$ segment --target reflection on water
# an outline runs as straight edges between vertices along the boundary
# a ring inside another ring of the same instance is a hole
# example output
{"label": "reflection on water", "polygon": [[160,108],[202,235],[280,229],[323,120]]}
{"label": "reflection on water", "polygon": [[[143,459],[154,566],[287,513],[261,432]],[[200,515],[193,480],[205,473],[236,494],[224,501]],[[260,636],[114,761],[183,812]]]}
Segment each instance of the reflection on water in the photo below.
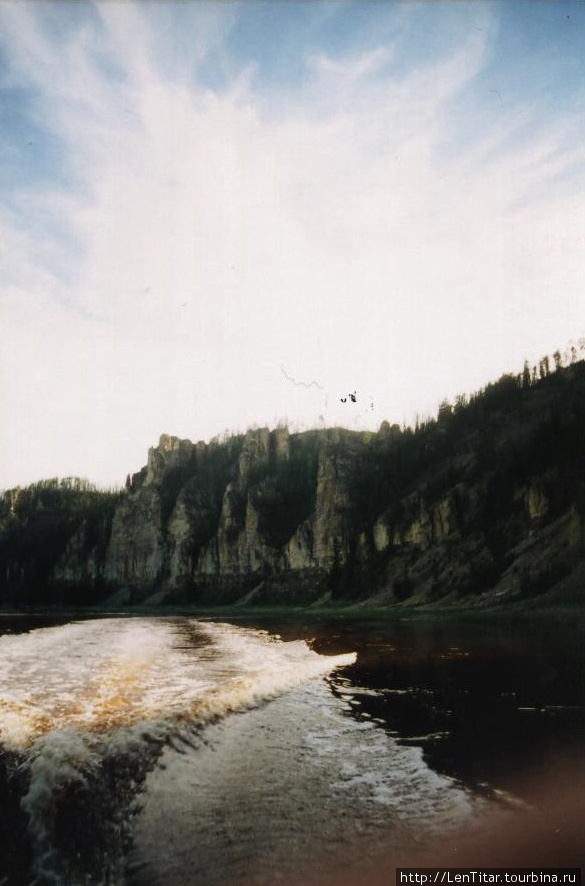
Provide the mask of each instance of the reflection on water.
{"label": "reflection on water", "polygon": [[[297,620],[253,622],[288,639],[304,636],[317,652],[334,654],[351,647],[358,651],[356,663],[326,678],[333,695],[318,697],[319,689],[289,695],[239,722],[223,724],[203,755],[165,753],[165,768],[149,777],[131,859],[130,886],[204,885],[212,872],[217,886],[266,886],[280,881],[292,886],[349,886],[355,884],[392,883],[396,865],[579,865],[583,860],[585,817],[583,755],[583,646],[578,629],[555,633],[537,627],[406,622],[369,625],[363,622]],[[534,714],[539,728],[526,728],[525,714]]]}
{"label": "reflection on water", "polygon": [[323,654],[333,654],[349,646],[358,652],[356,664],[329,679],[334,692],[349,700],[352,716],[376,722],[402,743],[422,747],[426,761],[438,771],[457,778],[476,790],[502,789],[529,801],[540,790],[532,775],[552,779],[556,770],[574,767],[574,777],[585,787],[585,624],[507,623],[491,619],[481,622],[411,621],[363,622],[339,620],[277,624],[265,619],[259,622],[264,628],[278,630],[286,638],[301,635],[312,638],[311,647]]}
{"label": "reflection on water", "polygon": [[488,784],[532,799],[532,774],[536,769],[542,774],[560,764],[565,768],[569,760],[582,761],[585,733],[585,696],[584,646],[580,637],[567,638],[539,632],[519,637],[505,631],[494,637],[488,629],[475,636],[455,631],[428,631],[422,639],[419,631],[409,640],[402,635],[399,649],[377,657],[368,665],[364,657],[359,668],[349,669],[346,676],[357,690],[353,697],[361,710],[381,719],[403,739],[421,745],[432,768],[456,776],[475,787]]}
{"label": "reflection on water", "polygon": [[47,883],[125,883],[123,855],[130,851],[129,886],[208,886],[264,886],[390,882],[397,863],[496,864],[524,864],[579,865],[584,846],[585,647],[582,627],[519,624],[386,621],[382,623],[289,616],[281,619],[239,618],[233,627],[185,618],[91,620],[25,633],[40,623],[0,616],[0,741],[6,753],[0,759],[0,884],[28,884],[32,878],[30,852]]}

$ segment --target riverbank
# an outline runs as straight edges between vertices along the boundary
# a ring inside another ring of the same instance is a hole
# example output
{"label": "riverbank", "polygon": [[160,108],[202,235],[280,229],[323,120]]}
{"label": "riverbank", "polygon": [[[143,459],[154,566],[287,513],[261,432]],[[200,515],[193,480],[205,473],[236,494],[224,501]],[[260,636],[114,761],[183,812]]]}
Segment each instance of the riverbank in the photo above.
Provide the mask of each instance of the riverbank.
{"label": "riverbank", "polygon": [[56,605],[44,606],[0,607],[0,616],[23,617],[75,618],[86,617],[129,617],[146,616],[163,617],[188,616],[205,619],[213,618],[254,620],[258,618],[271,617],[296,620],[300,617],[323,619],[362,621],[457,621],[524,621],[550,619],[555,621],[585,623],[585,603],[580,601],[554,602],[547,605],[545,600],[517,602],[499,606],[484,607],[459,605],[410,607],[399,605],[381,607],[358,605],[353,601],[341,601],[335,605],[321,606],[279,606],[275,605],[257,606],[198,606],[185,604],[116,606],[66,606]]}

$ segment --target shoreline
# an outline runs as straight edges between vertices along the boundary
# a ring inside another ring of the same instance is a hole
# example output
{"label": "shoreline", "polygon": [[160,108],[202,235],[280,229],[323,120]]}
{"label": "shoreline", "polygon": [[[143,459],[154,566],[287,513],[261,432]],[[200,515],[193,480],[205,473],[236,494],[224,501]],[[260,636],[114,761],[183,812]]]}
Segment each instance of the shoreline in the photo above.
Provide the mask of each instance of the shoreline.
{"label": "shoreline", "polygon": [[524,604],[510,604],[498,607],[408,607],[396,606],[376,607],[356,606],[354,601],[343,604],[322,607],[273,605],[269,606],[200,606],[185,604],[149,606],[76,606],[55,604],[43,607],[33,606],[0,606],[0,620],[3,616],[12,617],[129,617],[148,616],[161,618],[187,616],[205,618],[249,619],[268,617],[287,619],[307,618],[361,621],[452,621],[457,622],[492,621],[540,621],[544,618],[562,622],[570,620],[576,624],[585,623],[585,604],[578,603],[530,607]]}

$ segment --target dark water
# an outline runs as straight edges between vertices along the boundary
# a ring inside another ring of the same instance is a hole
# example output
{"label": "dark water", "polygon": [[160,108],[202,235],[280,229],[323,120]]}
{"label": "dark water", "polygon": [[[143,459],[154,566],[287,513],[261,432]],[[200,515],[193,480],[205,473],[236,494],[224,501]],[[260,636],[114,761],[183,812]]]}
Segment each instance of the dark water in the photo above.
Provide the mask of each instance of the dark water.
{"label": "dark water", "polygon": [[373,720],[399,743],[421,747],[429,766],[483,792],[488,787],[510,791],[529,801],[538,787],[533,776],[572,766],[576,777],[585,776],[585,619],[580,623],[480,620],[447,620],[369,622],[364,620],[291,618],[285,620],[273,618],[239,619],[234,623],[251,624],[280,635],[284,640],[306,638],[315,651],[328,656],[355,649],[357,662],[328,679],[333,692],[348,698],[353,718]]}
{"label": "dark water", "polygon": [[332,683],[334,689],[343,691],[345,680],[351,685],[351,707],[355,715],[374,717],[401,742],[421,746],[426,760],[433,769],[456,777],[474,789],[499,788],[531,801],[539,791],[538,777],[563,767],[574,767],[575,777],[585,776],[585,630],[541,625],[456,624],[404,622],[380,629],[373,626],[356,634],[354,625],[317,638],[314,648],[325,653],[353,640],[359,660]]}
{"label": "dark water", "polygon": [[[216,715],[193,740],[163,739],[135,779],[139,801],[124,837],[126,875],[105,873],[90,860],[86,883],[127,881],[132,886],[250,886],[283,882],[303,886],[325,883],[391,882],[396,863],[492,863],[497,854],[502,864],[581,864],[585,853],[585,628],[579,624],[419,621],[367,621],[289,616],[232,620],[246,630],[259,628],[286,641],[305,640],[317,654],[331,656],[357,651],[356,662],[334,669],[330,674],[269,693],[243,705],[245,712]],[[42,622],[2,617],[0,632],[18,633],[40,626]],[[31,882],[23,854],[20,880],[12,864],[9,883]],[[11,820],[0,821],[5,842],[14,839]],[[181,644],[190,643],[177,618],[166,622],[181,633]],[[77,882],[57,875],[53,882]]]}

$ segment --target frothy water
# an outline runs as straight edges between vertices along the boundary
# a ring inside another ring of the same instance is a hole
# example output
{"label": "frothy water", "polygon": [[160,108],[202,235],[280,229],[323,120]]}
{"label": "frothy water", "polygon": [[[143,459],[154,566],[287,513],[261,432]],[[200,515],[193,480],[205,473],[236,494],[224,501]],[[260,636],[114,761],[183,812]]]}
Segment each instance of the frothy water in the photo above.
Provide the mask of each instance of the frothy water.
{"label": "frothy water", "polygon": [[47,735],[62,732],[102,733],[146,723],[164,728],[181,722],[200,723],[269,698],[336,667],[355,662],[355,654],[326,657],[313,653],[303,640],[283,643],[266,633],[220,624],[139,619],[107,619],[33,631],[25,636],[0,637],[0,739],[6,749],[25,750]]}
{"label": "frothy water", "polygon": [[[250,804],[256,802],[259,828],[279,817],[277,809],[266,811],[279,795],[295,792],[291,771],[305,779],[306,833],[320,829],[319,846],[325,846],[327,829],[318,810],[324,805],[345,813],[347,822],[356,820],[367,809],[370,830],[425,822],[426,829],[460,824],[468,818],[476,801],[456,783],[429,770],[419,749],[401,747],[373,723],[355,721],[346,700],[331,692],[323,677],[355,661],[355,654],[319,656],[303,641],[285,642],[263,631],[194,620],[133,618],[95,620],[0,637],[0,746],[21,811],[25,813],[32,861],[29,871],[18,858],[8,870],[9,882],[28,883],[37,874],[44,882],[66,886],[126,883],[126,859],[134,836],[132,883],[182,883],[188,873],[194,886],[209,876],[204,864],[214,865],[216,883],[264,883],[262,870],[251,878],[249,865],[238,873],[226,854],[223,880],[215,858],[199,836],[195,844],[183,840],[185,865],[176,867],[180,854],[165,852],[164,827],[184,826],[204,834],[214,802],[225,792],[225,805],[241,810],[240,823],[235,813],[230,827],[249,836]],[[274,863],[284,870],[290,850],[289,821],[272,848]],[[196,795],[184,788],[192,773],[203,769],[207,772]],[[332,851],[342,837],[344,827],[335,827],[330,836]],[[148,775],[165,749],[165,766]],[[200,880],[190,872],[195,855],[200,865]],[[231,713],[249,711],[245,718],[225,718]],[[135,874],[145,863],[147,878]],[[272,744],[262,743],[269,732]]]}
{"label": "frothy water", "polygon": [[[203,726],[231,712],[245,710],[356,659],[354,654],[329,657],[317,655],[302,641],[283,643],[265,633],[219,624],[153,619],[107,619],[36,630],[26,635],[0,637],[0,741],[13,775],[22,781],[24,793],[20,804],[28,817],[28,828],[34,854],[34,870],[52,883],[119,882],[122,878],[122,856],[128,842],[137,789],[166,742],[179,739],[192,743]],[[93,827],[90,842],[82,837],[89,821]]]}
{"label": "frothy water", "polygon": [[270,705],[214,725],[206,732],[207,746],[179,753],[167,748],[161,766],[148,775],[141,813],[137,818],[129,864],[129,886],[276,886],[344,886],[393,882],[393,869],[400,859],[412,861],[435,844],[439,833],[446,846],[464,826],[479,824],[487,805],[462,789],[460,785],[429,770],[419,748],[402,747],[375,724],[355,721],[348,704],[336,697],[324,681],[314,681],[275,699]]}

